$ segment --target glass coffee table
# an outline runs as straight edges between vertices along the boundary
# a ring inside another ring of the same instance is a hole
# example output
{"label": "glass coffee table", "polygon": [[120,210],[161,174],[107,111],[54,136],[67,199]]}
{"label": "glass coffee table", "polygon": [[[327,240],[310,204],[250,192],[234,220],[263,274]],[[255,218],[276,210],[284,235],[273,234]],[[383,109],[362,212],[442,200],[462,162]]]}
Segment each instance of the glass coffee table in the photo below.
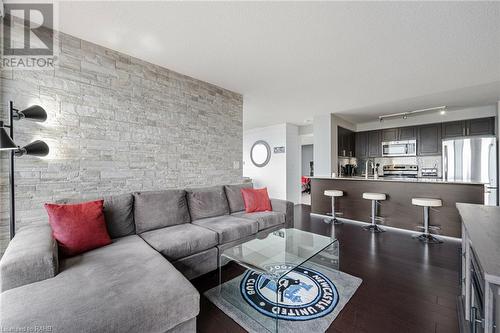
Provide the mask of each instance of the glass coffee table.
{"label": "glass coffee table", "polygon": [[[219,296],[238,310],[252,319],[260,331],[278,332],[280,328],[280,322],[284,320],[308,320],[320,317],[322,312],[327,311],[329,307],[335,308],[334,299],[329,293],[333,287],[327,284],[328,280],[321,272],[322,268],[338,270],[339,266],[339,243],[336,239],[296,229],[280,229],[267,235],[221,251],[219,261]],[[235,279],[234,268],[227,272],[221,267],[231,261],[238,265],[237,269],[239,275]],[[230,279],[224,274],[233,274]]]}

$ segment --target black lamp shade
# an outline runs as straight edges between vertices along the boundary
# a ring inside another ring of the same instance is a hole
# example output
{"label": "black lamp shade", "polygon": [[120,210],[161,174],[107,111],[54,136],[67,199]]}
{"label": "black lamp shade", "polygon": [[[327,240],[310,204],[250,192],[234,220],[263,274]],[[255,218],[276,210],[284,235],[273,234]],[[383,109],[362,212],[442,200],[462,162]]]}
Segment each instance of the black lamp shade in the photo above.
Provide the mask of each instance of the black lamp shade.
{"label": "black lamp shade", "polygon": [[0,150],[11,150],[16,149],[18,148],[13,141],[6,131],[5,128],[1,127],[0,128]]}
{"label": "black lamp shade", "polygon": [[49,147],[44,141],[38,140],[27,145],[20,149],[23,155],[26,154],[26,155],[37,156],[41,157],[46,156],[49,154]]}
{"label": "black lamp shade", "polygon": [[34,105],[24,110],[19,112],[22,116],[23,118],[28,119],[39,122],[44,122],[47,118],[47,114],[46,112],[42,107],[37,105]]}

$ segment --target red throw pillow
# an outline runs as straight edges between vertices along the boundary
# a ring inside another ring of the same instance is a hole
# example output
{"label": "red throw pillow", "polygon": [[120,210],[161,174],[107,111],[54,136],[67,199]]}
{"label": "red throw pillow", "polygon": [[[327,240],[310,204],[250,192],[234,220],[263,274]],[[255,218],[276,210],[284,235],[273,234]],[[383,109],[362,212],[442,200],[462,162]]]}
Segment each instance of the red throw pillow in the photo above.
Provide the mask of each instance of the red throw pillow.
{"label": "red throw pillow", "polygon": [[267,188],[258,189],[246,188],[242,188],[241,191],[244,200],[245,210],[247,213],[256,212],[272,211],[271,203],[268,195]]}
{"label": "red throw pillow", "polygon": [[112,242],[107,231],[103,211],[103,200],[99,200],[77,204],[44,204],[49,217],[49,223],[52,229],[53,235],[58,242],[61,254],[66,257],[72,256],[97,248],[110,244]]}

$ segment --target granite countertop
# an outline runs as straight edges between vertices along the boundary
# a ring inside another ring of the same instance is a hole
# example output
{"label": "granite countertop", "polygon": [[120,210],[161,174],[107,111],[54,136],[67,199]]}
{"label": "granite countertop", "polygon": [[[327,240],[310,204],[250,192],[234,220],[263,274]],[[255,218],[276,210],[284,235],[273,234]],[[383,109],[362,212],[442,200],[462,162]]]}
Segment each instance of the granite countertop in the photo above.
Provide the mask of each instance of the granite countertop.
{"label": "granite countertop", "polygon": [[481,182],[476,182],[454,181],[444,180],[440,178],[399,178],[389,177],[391,178],[379,177],[377,180],[372,177],[367,179],[364,177],[359,176],[349,177],[337,177],[333,178],[328,176],[316,176],[308,178],[317,179],[345,180],[358,181],[366,181],[389,182],[394,182],[417,183],[428,183],[451,184],[455,184],[482,185],[486,184]]}
{"label": "granite countertop", "polygon": [[462,218],[463,223],[475,253],[485,274],[485,279],[496,284],[500,284],[500,207],[494,206],[486,206],[474,204],[457,203],[456,205]]}

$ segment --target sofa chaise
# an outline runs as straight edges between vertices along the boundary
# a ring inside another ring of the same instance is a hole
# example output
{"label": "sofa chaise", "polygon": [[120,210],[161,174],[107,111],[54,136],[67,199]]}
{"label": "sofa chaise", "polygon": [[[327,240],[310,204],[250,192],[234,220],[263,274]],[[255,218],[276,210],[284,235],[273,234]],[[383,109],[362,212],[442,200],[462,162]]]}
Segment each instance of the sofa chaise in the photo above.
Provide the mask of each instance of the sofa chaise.
{"label": "sofa chaise", "polygon": [[200,296],[189,280],[216,269],[218,264],[219,252],[223,249],[293,224],[293,203],[281,200],[271,199],[272,212],[245,213],[243,200],[240,189],[252,184],[239,184],[196,189],[141,192],[113,196],[104,199],[104,214],[109,235],[113,240],[112,244],[69,258],[59,258],[57,243],[48,224],[22,228],[11,241],[0,262],[0,328],[4,330],[29,331],[34,329],[57,332],[195,332]]}

